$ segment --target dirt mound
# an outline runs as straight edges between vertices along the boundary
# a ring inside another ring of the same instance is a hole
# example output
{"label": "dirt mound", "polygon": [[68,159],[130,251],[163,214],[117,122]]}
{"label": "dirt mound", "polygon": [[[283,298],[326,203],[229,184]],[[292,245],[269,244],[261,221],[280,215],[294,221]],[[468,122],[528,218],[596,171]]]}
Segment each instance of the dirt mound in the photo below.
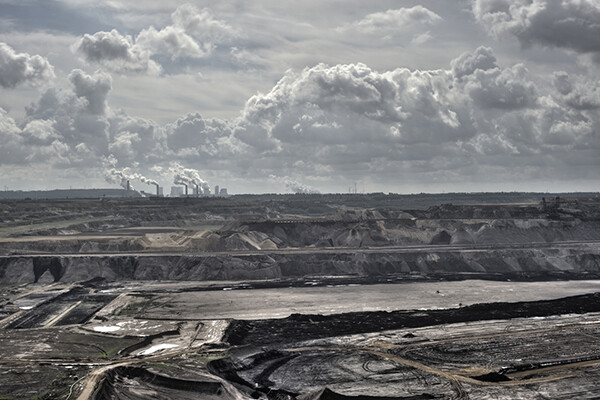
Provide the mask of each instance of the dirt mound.
{"label": "dirt mound", "polygon": [[[219,250],[272,249],[274,244],[277,248],[332,247],[353,247],[357,248],[428,244],[437,245],[460,244],[484,244],[600,240],[600,221],[575,219],[566,221],[557,221],[546,219],[513,219],[505,209],[509,219],[422,219],[408,218],[409,214],[393,213],[385,213],[377,211],[347,212],[339,213],[327,219],[308,219],[237,221],[210,235],[203,239],[197,239],[192,246],[194,249]],[[260,244],[268,239],[266,246]]]}
{"label": "dirt mound", "polygon": [[93,397],[97,399],[109,399],[114,400],[125,399],[129,400],[155,398],[166,398],[189,399],[193,398],[212,399],[236,399],[235,394],[230,393],[220,382],[207,380],[188,380],[174,377],[152,371],[145,368],[128,366],[114,368],[108,372],[106,377]]}

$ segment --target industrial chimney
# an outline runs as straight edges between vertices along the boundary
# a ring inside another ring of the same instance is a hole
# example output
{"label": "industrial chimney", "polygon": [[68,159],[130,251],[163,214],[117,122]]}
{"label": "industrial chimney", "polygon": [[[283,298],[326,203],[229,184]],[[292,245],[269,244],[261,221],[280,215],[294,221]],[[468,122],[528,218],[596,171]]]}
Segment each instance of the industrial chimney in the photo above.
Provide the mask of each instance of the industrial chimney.
{"label": "industrial chimney", "polygon": [[126,182],[126,191],[129,193],[131,187],[130,186],[130,182],[128,179]]}
{"label": "industrial chimney", "polygon": [[184,184],[185,188],[185,195],[187,198],[188,194],[188,185],[186,184]]}
{"label": "industrial chimney", "polygon": [[197,184],[195,184],[196,188],[196,197],[199,197],[200,195],[199,185]]}
{"label": "industrial chimney", "polygon": [[157,184],[155,184],[156,188],[156,197],[159,197],[159,185]]}

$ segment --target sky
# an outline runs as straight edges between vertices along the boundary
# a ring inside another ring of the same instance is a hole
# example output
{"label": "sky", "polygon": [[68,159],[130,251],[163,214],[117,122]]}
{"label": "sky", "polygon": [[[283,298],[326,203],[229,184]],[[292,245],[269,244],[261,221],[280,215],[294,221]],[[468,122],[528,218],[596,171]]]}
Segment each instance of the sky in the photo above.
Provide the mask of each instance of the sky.
{"label": "sky", "polygon": [[153,192],[154,181],[165,188],[187,181],[228,188],[230,193],[302,192],[345,193],[356,185],[358,191],[396,193],[492,191],[600,191],[600,0],[306,0],[140,1],[109,0],[0,0],[0,188],[20,190],[64,188],[118,187],[129,176],[135,188]]}

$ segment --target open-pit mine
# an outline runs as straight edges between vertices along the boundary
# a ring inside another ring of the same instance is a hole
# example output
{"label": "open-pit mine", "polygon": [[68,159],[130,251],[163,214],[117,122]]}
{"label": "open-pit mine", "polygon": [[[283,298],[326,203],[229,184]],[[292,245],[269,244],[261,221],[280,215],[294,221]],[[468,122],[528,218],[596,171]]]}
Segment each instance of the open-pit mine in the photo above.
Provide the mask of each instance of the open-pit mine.
{"label": "open-pit mine", "polygon": [[600,197],[594,193],[564,195],[503,193],[463,195],[278,195],[184,198],[118,198],[46,200],[0,200],[0,399],[565,399],[600,399]]}

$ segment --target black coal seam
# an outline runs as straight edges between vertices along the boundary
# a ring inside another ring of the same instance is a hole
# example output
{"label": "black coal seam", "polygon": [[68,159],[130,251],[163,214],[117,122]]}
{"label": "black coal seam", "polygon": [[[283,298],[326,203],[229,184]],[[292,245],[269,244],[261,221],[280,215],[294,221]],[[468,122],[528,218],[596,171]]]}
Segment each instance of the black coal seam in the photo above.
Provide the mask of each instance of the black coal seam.
{"label": "black coal seam", "polygon": [[[5,329],[18,329],[25,322],[35,316],[39,311],[39,309],[49,305],[50,304],[56,302],[61,302],[72,301],[77,298],[78,295],[83,295],[88,292],[85,292],[82,287],[77,286],[64,293],[58,295],[50,298],[38,304],[33,308],[29,310],[5,327]],[[68,298],[73,297],[73,300]]]}
{"label": "black coal seam", "polygon": [[233,345],[272,343],[287,343],[335,336],[373,332],[394,329],[413,328],[452,323],[531,317],[541,317],[571,313],[579,314],[600,311],[600,293],[568,297],[554,300],[510,303],[482,303],[455,309],[416,311],[393,311],[359,312],[331,315],[306,315],[294,314],[284,319],[258,320],[235,320],[231,322],[225,333],[223,340]]}
{"label": "black coal seam", "polygon": [[274,361],[268,366],[259,374],[254,378],[255,382],[264,387],[269,387],[274,385],[274,383],[268,379],[276,370],[294,358],[295,358],[300,354],[290,354]]}
{"label": "black coal seam", "polygon": [[260,397],[259,393],[261,392],[266,395],[268,399],[277,399],[296,398],[299,394],[279,389],[280,390],[276,390],[249,382],[242,378],[236,371],[236,367],[230,359],[219,359],[208,362],[207,365],[207,370],[214,375],[219,377],[231,383],[236,384],[250,393],[252,397],[256,398]]}

